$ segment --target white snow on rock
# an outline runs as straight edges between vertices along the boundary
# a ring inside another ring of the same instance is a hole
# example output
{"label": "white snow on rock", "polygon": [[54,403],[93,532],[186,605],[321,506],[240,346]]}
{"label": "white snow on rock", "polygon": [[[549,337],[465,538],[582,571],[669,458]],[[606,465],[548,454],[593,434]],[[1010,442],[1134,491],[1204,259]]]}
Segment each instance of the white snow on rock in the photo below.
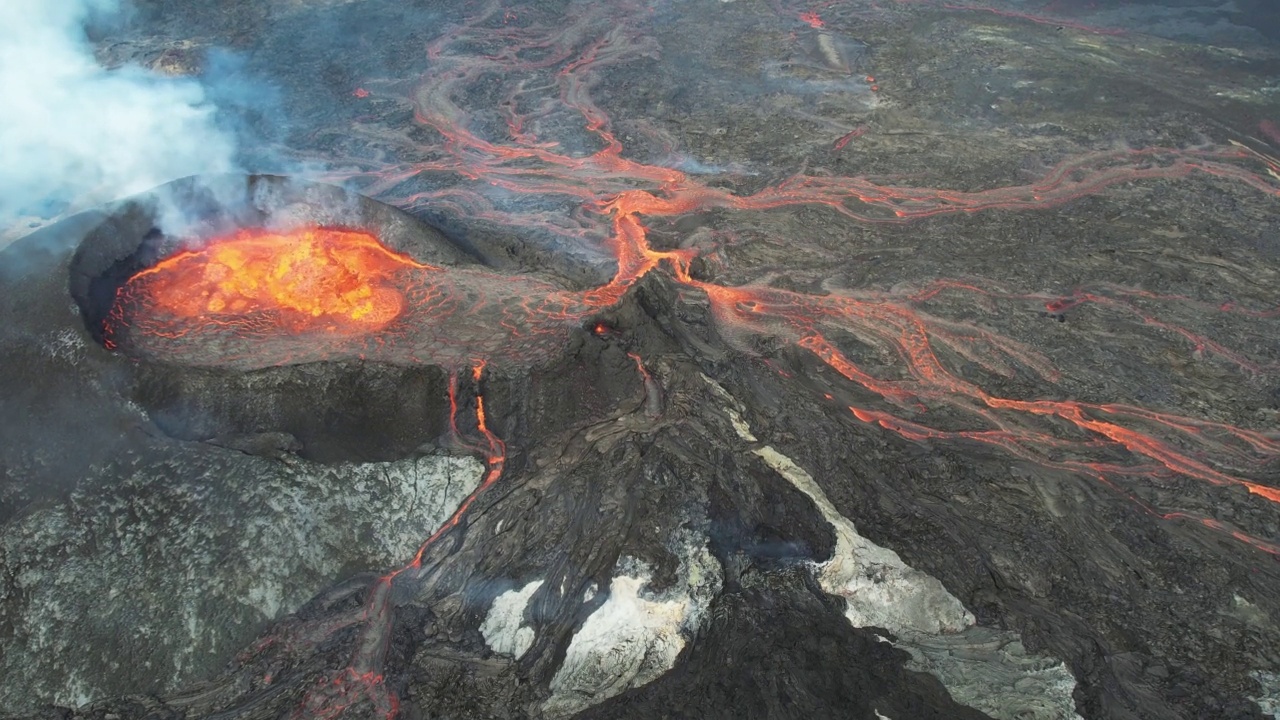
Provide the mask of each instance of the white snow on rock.
{"label": "white snow on rock", "polygon": [[1250,698],[1256,702],[1264,715],[1269,714],[1275,720],[1280,720],[1280,675],[1273,673],[1261,671],[1254,673],[1254,678],[1262,685],[1262,695]]}
{"label": "white snow on rock", "polygon": [[876,545],[858,534],[851,521],[839,514],[813,478],[790,459],[767,445],[754,451],[772,468],[812,500],[836,532],[836,547],[831,559],[817,566],[818,579],[827,592],[847,599],[846,616],[855,627],[881,627],[897,634],[905,632],[931,633],[958,632],[973,624],[975,619],[954,596],[950,595],[937,579],[907,566],[894,551]]}
{"label": "white snow on rock", "polygon": [[1063,662],[1047,654],[1031,654],[1026,650],[1015,632],[998,630],[974,625],[959,633],[938,635],[907,633],[900,634],[898,646],[910,652],[913,659],[909,666],[914,670],[928,672],[939,678],[956,701],[979,710],[998,720],[1080,720],[1074,708],[1075,679]]}
{"label": "white snow on rock", "polygon": [[686,634],[695,630],[710,600],[718,593],[722,583],[721,567],[705,546],[705,539],[689,537],[680,540],[678,550],[682,558],[675,587],[656,595],[647,591],[651,573],[643,563],[628,559],[621,561],[608,589],[609,597],[584,623],[570,643],[563,663],[550,684],[552,695],[542,707],[544,714],[551,718],[567,717],[625,691],[649,683],[673,667],[677,657],[686,644]]}
{"label": "white snow on rock", "polygon": [[[1016,633],[975,626],[975,617],[935,578],[908,566],[893,550],[882,547],[859,535],[852,521],[840,514],[818,483],[791,459],[767,444],[752,451],[811,500],[836,532],[836,547],[830,560],[814,564],[814,572],[825,592],[846,598],[846,617],[854,627],[884,627],[898,637],[897,645],[912,654],[911,669],[932,673],[941,680],[956,701],[986,713],[997,720],[1079,720],[1072,696],[1077,682],[1063,662],[1049,656],[1028,654]],[[744,419],[735,399],[722,387],[704,375],[713,392],[725,402],[725,413],[741,440],[754,444],[759,442]]]}
{"label": "white snow on rock", "polygon": [[491,650],[517,659],[523,656],[532,644],[535,637],[534,629],[523,624],[525,610],[531,597],[543,584],[542,579],[529,583],[519,590],[511,590],[503,593],[495,599],[485,620],[480,627],[480,631]]}

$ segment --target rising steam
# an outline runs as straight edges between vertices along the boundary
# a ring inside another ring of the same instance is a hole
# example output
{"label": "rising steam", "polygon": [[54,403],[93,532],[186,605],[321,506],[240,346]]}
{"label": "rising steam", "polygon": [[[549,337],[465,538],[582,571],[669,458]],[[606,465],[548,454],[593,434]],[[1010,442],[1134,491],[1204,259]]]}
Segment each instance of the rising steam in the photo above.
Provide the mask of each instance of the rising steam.
{"label": "rising steam", "polygon": [[219,129],[203,88],[196,80],[165,77],[135,66],[106,70],[95,59],[85,32],[86,22],[102,19],[119,11],[117,0],[5,0],[0,3],[0,96],[5,104],[0,123],[0,233],[22,217],[48,217],[139,191],[184,175],[233,170],[234,143],[230,134]]}

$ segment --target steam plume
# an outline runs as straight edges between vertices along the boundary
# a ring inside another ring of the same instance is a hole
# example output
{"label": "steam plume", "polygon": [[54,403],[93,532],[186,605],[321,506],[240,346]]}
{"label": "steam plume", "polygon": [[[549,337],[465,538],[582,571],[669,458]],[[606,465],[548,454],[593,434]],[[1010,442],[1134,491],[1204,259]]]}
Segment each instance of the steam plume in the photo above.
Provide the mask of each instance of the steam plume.
{"label": "steam plume", "polygon": [[71,203],[77,206],[109,200],[190,174],[233,170],[234,143],[230,134],[219,129],[203,87],[195,80],[164,77],[135,66],[108,70],[96,63],[85,30],[86,23],[120,11],[117,0],[5,0],[0,3],[0,145],[0,232],[21,216],[54,216]]}

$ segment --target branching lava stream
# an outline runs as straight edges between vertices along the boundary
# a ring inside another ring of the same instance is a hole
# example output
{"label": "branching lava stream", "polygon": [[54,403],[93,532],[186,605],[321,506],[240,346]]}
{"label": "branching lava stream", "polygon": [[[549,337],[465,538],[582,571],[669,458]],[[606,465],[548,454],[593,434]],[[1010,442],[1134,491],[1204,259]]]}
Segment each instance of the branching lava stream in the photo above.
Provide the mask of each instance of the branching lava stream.
{"label": "branching lava stream", "polygon": [[[507,367],[534,364],[560,349],[571,331],[615,303],[644,275],[660,269],[690,290],[705,294],[720,331],[732,341],[766,334],[806,351],[839,375],[861,402],[838,406],[851,422],[870,424],[909,439],[980,443],[1042,466],[1093,477],[1132,499],[1143,511],[1228,534],[1267,554],[1280,555],[1278,545],[1197,513],[1150,506],[1125,487],[1145,479],[1179,478],[1246,490],[1259,503],[1280,503],[1280,490],[1261,480],[1274,476],[1280,440],[1271,433],[1131,405],[999,396],[957,373],[948,357],[967,361],[992,378],[1029,377],[1052,388],[1059,372],[1039,351],[979,327],[936,317],[923,308],[942,297],[977,297],[1055,312],[1090,303],[1124,313],[1246,376],[1278,369],[1161,318],[1137,302],[1191,302],[1108,286],[1064,297],[1016,293],[947,279],[904,291],[810,294],[762,285],[729,286],[708,281],[692,270],[698,249],[654,249],[644,220],[711,210],[764,211],[804,205],[823,207],[862,223],[899,223],[946,214],[1048,208],[1131,181],[1212,176],[1276,198],[1280,192],[1270,160],[1241,147],[1149,148],[1089,153],[1064,161],[1033,183],[971,192],[881,185],[866,178],[797,175],[745,196],[705,184],[677,167],[675,154],[646,163],[630,158],[592,94],[608,67],[658,53],[636,20],[619,19],[612,8],[585,3],[567,24],[524,7],[513,16],[493,2],[427,46],[432,69],[407,99],[422,130],[440,141],[424,149],[405,135],[370,125],[353,133],[428,153],[426,161],[378,165],[347,158],[366,169],[329,176],[364,184],[364,191],[407,209],[442,209],[475,219],[550,233],[616,258],[616,275],[600,287],[573,292],[546,281],[483,269],[430,267],[384,249],[364,233],[314,228],[289,236],[248,233],[174,256],[128,281],[108,321],[108,339],[128,332],[129,350],[140,357],[251,368],[338,358],[366,357],[399,364],[434,363],[479,383],[485,363]],[[398,707],[382,676],[396,589],[420,584],[430,573],[425,553],[438,539],[459,528],[476,495],[500,479],[504,446],[486,424],[483,396],[475,395],[476,430],[483,440],[472,448],[489,460],[485,480],[405,566],[381,578],[370,591],[362,612],[343,623],[361,627],[349,667],[311,692],[295,717],[336,717],[354,702],[367,702],[390,718]],[[476,121],[463,104],[468,85],[503,77],[505,136]],[[840,340],[850,337],[897,362],[894,372],[869,369]],[[510,197],[569,200],[581,209],[570,216]],[[1224,305],[1211,312],[1274,319],[1277,311]],[[371,97],[396,100],[396,82],[365,82]],[[431,188],[435,177],[463,179],[455,186]],[[575,114],[581,131],[564,133],[568,115]],[[457,380],[450,392],[456,426]]]}

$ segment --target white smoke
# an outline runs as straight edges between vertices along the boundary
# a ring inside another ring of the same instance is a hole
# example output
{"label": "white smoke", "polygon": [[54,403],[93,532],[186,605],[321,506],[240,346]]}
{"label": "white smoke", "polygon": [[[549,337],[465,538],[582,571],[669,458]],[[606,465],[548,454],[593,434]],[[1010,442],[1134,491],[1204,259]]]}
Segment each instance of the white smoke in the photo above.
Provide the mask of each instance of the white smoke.
{"label": "white smoke", "polygon": [[217,128],[215,110],[198,81],[165,77],[136,66],[107,70],[96,61],[84,28],[87,20],[120,11],[117,0],[0,0],[0,232],[22,216],[47,216],[51,207],[76,209],[141,191],[175,178],[198,173],[232,171],[235,145],[230,134]]}

